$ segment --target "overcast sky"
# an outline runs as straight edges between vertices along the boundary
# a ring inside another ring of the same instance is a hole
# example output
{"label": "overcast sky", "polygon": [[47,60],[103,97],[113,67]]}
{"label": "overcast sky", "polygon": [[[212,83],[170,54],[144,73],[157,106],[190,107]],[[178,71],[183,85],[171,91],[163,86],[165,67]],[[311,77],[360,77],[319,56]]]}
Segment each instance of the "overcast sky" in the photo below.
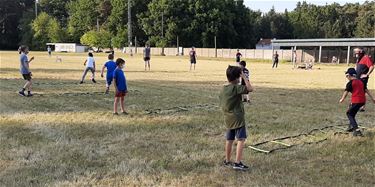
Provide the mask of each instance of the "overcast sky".
{"label": "overcast sky", "polygon": [[[276,12],[284,12],[285,9],[289,9],[287,10],[289,11],[293,10],[296,6],[298,0],[248,0],[244,0],[244,4],[253,10],[260,10],[263,12],[268,12],[274,5]],[[332,3],[336,2],[342,5],[349,2],[350,3],[358,3],[356,2],[362,3],[366,1],[364,0],[351,0],[353,1],[345,0],[307,0],[306,2],[313,4],[320,5],[332,4]]]}

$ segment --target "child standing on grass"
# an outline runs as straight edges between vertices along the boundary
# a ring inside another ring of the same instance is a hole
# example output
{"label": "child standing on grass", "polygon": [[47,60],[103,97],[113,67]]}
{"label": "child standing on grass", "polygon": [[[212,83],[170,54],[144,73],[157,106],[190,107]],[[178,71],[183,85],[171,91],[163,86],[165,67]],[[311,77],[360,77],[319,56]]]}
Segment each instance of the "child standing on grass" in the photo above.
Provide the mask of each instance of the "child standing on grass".
{"label": "child standing on grass", "polygon": [[[246,67],[246,61],[241,61],[239,64],[239,65],[242,70],[242,72],[245,76],[248,81],[249,79],[250,73],[248,69]],[[242,96],[242,100],[243,102],[247,102],[250,103],[250,99],[249,94],[243,94]],[[241,85],[246,85],[245,80],[243,79],[241,79]]]}
{"label": "child standing on grass", "polygon": [[127,92],[127,86],[126,79],[124,73],[122,69],[124,68],[125,62],[123,59],[119,58],[116,60],[116,64],[117,66],[113,73],[113,75],[115,90],[114,110],[114,115],[118,115],[117,108],[119,102],[120,100],[121,112],[124,114],[129,114],[125,111],[124,106],[124,97],[126,96]]}
{"label": "child standing on grass", "polygon": [[101,70],[101,77],[103,77],[104,69],[107,68],[106,79],[106,90],[105,94],[108,94],[109,92],[109,88],[112,82],[113,78],[113,73],[117,66],[115,62],[113,61],[114,57],[113,53],[108,55],[108,61],[104,65]]}
{"label": "child standing on grass", "polygon": [[[26,82],[22,89],[18,92],[20,96],[25,96],[30,97],[34,95],[31,93],[32,89],[32,74],[29,68],[29,63],[34,60],[34,57],[31,57],[29,61],[27,55],[29,52],[29,48],[26,46],[22,45],[19,49],[20,57],[20,72]],[[25,92],[26,88],[28,90],[28,94],[26,96]]]}
{"label": "child standing on grass", "polygon": [[[245,116],[244,107],[242,101],[242,94],[247,94],[253,91],[253,89],[249,81],[243,73],[240,67],[236,66],[228,66],[226,73],[229,84],[225,85],[224,86],[219,96],[220,100],[220,105],[224,114],[224,118],[225,124],[227,128],[226,135],[225,155],[224,166],[232,167],[233,169],[240,170],[247,170],[248,166],[245,165],[241,162],[244,143],[247,137],[246,129],[245,124]],[[232,146],[236,137],[237,139],[236,158],[234,163],[231,162],[231,158]],[[245,79],[245,85],[239,85],[240,78]]]}
{"label": "child standing on grass", "polygon": [[94,80],[95,76],[95,61],[93,57],[93,55],[90,51],[88,54],[88,56],[84,63],[84,66],[86,66],[85,70],[82,76],[82,78],[80,84],[82,84],[88,71],[91,71],[92,73],[92,79],[91,79],[93,83],[96,83],[95,78]]}
{"label": "child standing on grass", "polygon": [[339,102],[341,103],[344,101],[350,91],[352,94],[351,99],[351,103],[346,113],[350,123],[348,128],[347,131],[349,132],[353,132],[353,136],[363,136],[360,130],[356,121],[355,117],[357,113],[364,104],[365,106],[366,100],[365,93],[366,93],[370,96],[371,100],[375,103],[375,100],[365,85],[362,80],[356,78],[357,74],[355,69],[353,68],[349,68],[346,73],[346,76],[349,81],[346,86],[345,92],[343,94]]}
{"label": "child standing on grass", "polygon": [[242,54],[241,54],[239,49],[237,49],[236,58],[236,63],[238,66],[241,60]]}

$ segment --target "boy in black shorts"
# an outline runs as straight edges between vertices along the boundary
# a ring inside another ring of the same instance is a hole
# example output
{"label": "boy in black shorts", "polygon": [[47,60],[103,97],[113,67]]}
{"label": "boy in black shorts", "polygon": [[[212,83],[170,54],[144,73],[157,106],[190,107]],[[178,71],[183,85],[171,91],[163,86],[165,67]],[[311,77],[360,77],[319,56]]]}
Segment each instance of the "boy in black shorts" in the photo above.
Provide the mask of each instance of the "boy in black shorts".
{"label": "boy in black shorts", "polygon": [[[27,55],[29,53],[29,49],[28,47],[23,45],[24,46],[20,46],[19,50],[20,56],[20,71],[25,81],[26,79],[26,83],[23,87],[18,93],[22,96],[28,96],[29,97],[33,96],[32,92],[31,94],[32,86],[32,77],[31,79],[32,74],[29,68],[29,63],[34,60],[34,57],[31,57],[29,61]],[[25,92],[26,88],[28,90],[28,94],[26,95]]]}
{"label": "boy in black shorts", "polygon": [[[227,128],[226,137],[226,143],[225,150],[226,156],[223,164],[237,170],[245,170],[249,168],[241,162],[244,143],[247,137],[246,129],[245,124],[245,118],[244,107],[242,101],[242,94],[246,94],[253,91],[253,89],[249,81],[242,72],[241,68],[237,66],[228,66],[226,73],[228,81],[228,84],[224,86],[219,96],[220,100],[220,105],[224,114],[224,120]],[[232,146],[236,137],[238,142],[237,145],[236,158],[234,163],[231,162],[231,158]],[[243,78],[245,81],[245,85],[239,85],[240,78]]]}
{"label": "boy in black shorts", "polygon": [[189,54],[190,58],[190,71],[192,70],[192,66],[194,66],[194,70],[195,70],[196,62],[196,56],[197,58],[196,52],[194,47],[193,46]]}

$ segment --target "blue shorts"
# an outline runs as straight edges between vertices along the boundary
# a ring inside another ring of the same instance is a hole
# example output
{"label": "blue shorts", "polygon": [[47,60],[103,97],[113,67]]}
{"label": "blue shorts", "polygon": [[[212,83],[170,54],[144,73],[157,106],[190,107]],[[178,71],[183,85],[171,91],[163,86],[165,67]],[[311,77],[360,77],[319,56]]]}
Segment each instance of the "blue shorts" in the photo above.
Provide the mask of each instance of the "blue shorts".
{"label": "blue shorts", "polygon": [[107,76],[106,79],[108,87],[109,86],[111,85],[113,78],[113,76]]}
{"label": "blue shorts", "polygon": [[226,135],[226,139],[229,140],[235,140],[236,137],[238,139],[236,140],[246,139],[247,137],[246,127],[244,126],[241,127],[236,129],[231,129],[227,130]]}

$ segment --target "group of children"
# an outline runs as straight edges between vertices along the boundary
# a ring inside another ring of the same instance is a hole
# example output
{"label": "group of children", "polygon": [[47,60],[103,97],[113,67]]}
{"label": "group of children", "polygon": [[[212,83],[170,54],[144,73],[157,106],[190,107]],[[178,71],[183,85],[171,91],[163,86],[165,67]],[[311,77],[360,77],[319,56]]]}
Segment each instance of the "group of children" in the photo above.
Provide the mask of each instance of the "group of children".
{"label": "group of children", "polygon": [[[114,62],[114,57],[113,53],[108,55],[108,60],[103,66],[101,70],[101,77],[104,77],[103,72],[104,74],[105,69],[107,69],[106,78],[106,89],[105,93],[109,95],[110,85],[112,84],[112,80],[114,82],[115,92],[114,108],[113,113],[114,115],[118,115],[118,105],[120,102],[121,112],[123,114],[127,114],[129,113],[125,110],[124,103],[124,98],[126,95],[128,91],[127,90],[127,85],[125,75],[123,71],[124,65],[125,67],[125,62],[126,61],[121,58],[117,58]],[[92,73],[92,82],[96,83],[95,78],[94,80],[95,74],[95,61],[92,53],[88,53],[88,56],[84,63],[86,67],[83,74],[80,84],[82,84],[89,69]]]}
{"label": "group of children", "polygon": [[[249,79],[249,71],[246,67],[246,62],[240,60],[240,56],[236,58],[237,66],[228,66],[226,73],[228,84],[224,85],[219,96],[220,102],[220,106],[224,115],[224,121],[227,129],[226,133],[225,158],[223,165],[238,170],[247,170],[249,167],[242,163],[242,154],[245,141],[247,137],[245,118],[245,114],[243,102],[250,102],[248,93],[254,91]],[[373,62],[368,58],[362,58],[362,61],[357,62],[357,66],[363,65],[357,69],[350,68],[345,72],[346,76],[349,81],[346,86],[345,91],[339,102],[342,103],[350,91],[352,94],[351,103],[347,112],[347,115],[350,123],[347,131],[352,132],[354,136],[361,136],[362,134],[358,127],[355,117],[360,108],[364,106],[366,102],[366,92],[375,104],[375,99],[371,94],[367,88],[367,84],[368,78],[374,69]],[[114,81],[115,92],[114,109],[113,113],[118,116],[118,102],[121,106],[121,113],[128,114],[125,110],[124,105],[124,98],[127,93],[127,85],[125,76],[123,70],[125,63],[123,59],[119,58],[114,62],[114,54],[108,54],[108,60],[101,69],[101,77],[103,77],[104,70],[107,69],[106,80],[106,92],[108,95],[110,84]],[[29,51],[28,46],[22,46],[19,48],[20,58],[20,71],[27,84],[18,93],[23,96],[31,96],[32,75],[28,64],[35,58],[33,57],[28,60],[27,55]],[[80,83],[82,83],[88,71],[92,71],[92,81],[96,82],[94,78],[95,74],[95,61],[91,52],[84,64],[86,67]],[[233,143],[236,138],[237,140],[236,157],[233,163],[231,157]],[[26,89],[29,92],[25,94]],[[363,50],[361,55],[363,56]]]}
{"label": "group of children", "polygon": [[[223,86],[222,90],[219,97],[220,99],[220,106],[224,115],[224,121],[227,129],[226,134],[225,155],[225,159],[222,164],[237,170],[247,170],[249,167],[242,163],[242,156],[244,143],[247,137],[246,129],[245,116],[243,101],[243,95],[253,91],[253,88],[249,80],[249,72],[246,68],[246,62],[240,60],[242,55],[238,52],[236,56],[236,61],[239,66],[228,66],[226,72],[228,84]],[[375,99],[371,94],[367,88],[367,83],[370,75],[374,69],[373,61],[365,55],[363,50],[358,51],[355,51],[357,59],[357,69],[350,68],[344,73],[349,81],[346,86],[345,91],[339,102],[342,103],[350,92],[352,94],[350,106],[346,113],[349,120],[349,127],[347,128],[347,132],[352,132],[354,136],[363,136],[362,132],[361,132],[355,119],[356,113],[366,104],[366,92],[375,104]],[[234,163],[231,160],[232,146],[235,139],[237,139],[236,156]],[[244,82],[241,84],[238,82]]]}

